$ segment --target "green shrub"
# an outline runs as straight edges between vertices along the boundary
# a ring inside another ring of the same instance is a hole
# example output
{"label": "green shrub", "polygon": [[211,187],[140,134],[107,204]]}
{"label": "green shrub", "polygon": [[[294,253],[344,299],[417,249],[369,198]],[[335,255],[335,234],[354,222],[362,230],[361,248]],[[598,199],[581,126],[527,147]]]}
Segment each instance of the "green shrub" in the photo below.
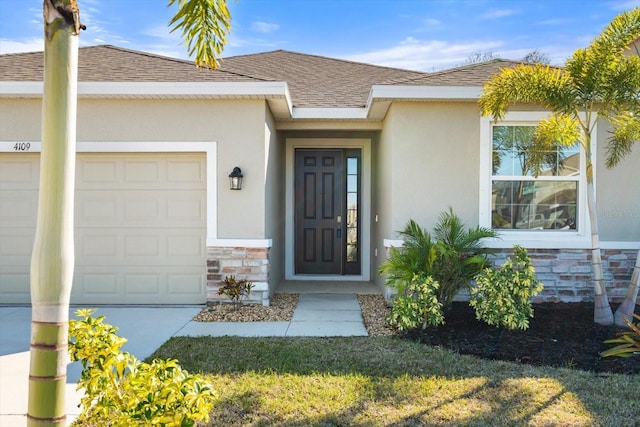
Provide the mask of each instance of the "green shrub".
{"label": "green shrub", "polygon": [[389,257],[380,267],[379,272],[386,277],[386,284],[395,289],[399,295],[403,295],[408,285],[414,280],[414,276],[431,277],[439,284],[436,293],[438,301],[444,306],[448,306],[462,289],[468,288],[473,278],[489,264],[486,257],[490,250],[481,246],[481,239],[498,236],[495,231],[482,227],[467,229],[461,219],[451,210],[441,213],[432,235],[411,219],[400,234],[404,240],[403,246],[399,248],[392,248]]}
{"label": "green shrub", "polygon": [[241,305],[244,298],[250,294],[254,285],[245,279],[238,280],[232,275],[230,276],[225,276],[225,279],[221,282],[222,286],[218,290],[218,295],[226,295],[230,300],[235,310],[237,310]]}
{"label": "green shrub", "polygon": [[[625,322],[630,330],[624,332],[618,333],[616,338],[605,341],[608,344],[620,344],[601,353],[601,356],[606,357],[614,356],[623,357],[640,356],[640,322],[634,324],[632,319],[628,319],[624,318]],[[640,316],[632,312],[633,317],[640,321]]]}
{"label": "green shrub", "polygon": [[79,310],[75,313],[81,320],[69,320],[69,353],[72,361],[79,361],[83,367],[77,389],[84,389],[84,395],[81,400],[82,412],[74,425],[144,426],[150,425],[167,426],[193,426],[196,420],[208,421],[209,414],[213,406],[213,388],[201,375],[192,375],[180,367],[176,359],[154,360],[151,364],[138,361],[133,355],[120,351],[121,347],[127,340],[116,334],[117,328],[103,322],[104,316],[92,318],[93,310]]}
{"label": "green shrub", "polygon": [[470,288],[470,305],[475,308],[477,318],[484,321],[490,325],[512,329],[527,329],[529,325],[529,318],[533,316],[533,308],[531,304],[531,298],[536,295],[543,289],[543,285],[535,276],[535,270],[526,250],[516,245],[514,249],[515,260],[510,258],[502,264],[500,269],[485,268],[476,278],[477,286]]}
{"label": "green shrub", "polygon": [[424,329],[429,326],[437,326],[444,323],[444,317],[442,311],[442,304],[437,297],[437,292],[439,288],[439,284],[431,276],[427,277],[414,275],[411,281],[405,290],[404,294],[397,297],[393,304],[391,312],[387,320],[390,325],[395,327],[402,331],[419,328]]}

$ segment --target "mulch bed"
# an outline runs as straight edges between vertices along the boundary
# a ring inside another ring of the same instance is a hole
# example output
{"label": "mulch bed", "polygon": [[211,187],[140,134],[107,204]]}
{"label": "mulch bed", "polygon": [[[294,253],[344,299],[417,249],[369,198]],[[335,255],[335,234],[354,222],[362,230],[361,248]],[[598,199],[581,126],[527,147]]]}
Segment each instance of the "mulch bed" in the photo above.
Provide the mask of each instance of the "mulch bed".
{"label": "mulch bed", "polygon": [[463,354],[468,354],[487,359],[512,361],[530,364],[572,368],[597,372],[608,372],[630,374],[640,374],[640,355],[629,358],[608,357],[603,359],[599,354],[612,346],[603,342],[613,337],[620,328],[603,326],[593,323],[593,303],[544,303],[534,305],[534,317],[530,321],[530,328],[524,331],[509,331],[495,328],[475,319],[475,310],[466,303],[455,303],[445,313],[446,324],[436,328],[409,332],[402,336],[408,339],[418,340],[426,344],[445,347]]}

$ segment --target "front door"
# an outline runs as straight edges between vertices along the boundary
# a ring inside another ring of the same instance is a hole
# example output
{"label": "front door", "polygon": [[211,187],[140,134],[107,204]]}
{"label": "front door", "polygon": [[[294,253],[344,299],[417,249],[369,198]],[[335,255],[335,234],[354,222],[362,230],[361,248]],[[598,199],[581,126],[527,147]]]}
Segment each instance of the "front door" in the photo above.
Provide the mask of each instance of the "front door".
{"label": "front door", "polygon": [[321,150],[297,149],[295,155],[295,274],[325,274],[329,275],[360,274],[360,261],[358,240],[360,228],[357,224],[357,213],[359,206],[359,150],[325,149]]}

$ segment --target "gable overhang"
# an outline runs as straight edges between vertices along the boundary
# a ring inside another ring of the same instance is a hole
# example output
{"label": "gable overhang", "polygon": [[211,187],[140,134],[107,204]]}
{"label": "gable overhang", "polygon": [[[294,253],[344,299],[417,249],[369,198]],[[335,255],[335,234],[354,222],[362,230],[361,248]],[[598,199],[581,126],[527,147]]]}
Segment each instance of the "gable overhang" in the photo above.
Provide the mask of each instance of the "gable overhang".
{"label": "gable overhang", "polygon": [[474,86],[435,86],[373,85],[365,106],[352,108],[326,108],[294,107],[292,116],[288,121],[280,123],[278,127],[282,129],[297,128],[301,126],[312,127],[317,127],[317,122],[323,121],[330,122],[339,127],[341,123],[348,123],[353,129],[380,129],[385,116],[392,103],[398,101],[421,102],[477,102],[482,92],[482,88]]}
{"label": "gable overhang", "polygon": [[[271,110],[276,118],[286,118],[292,116],[292,103],[288,85],[284,82],[78,82],[78,98],[145,99],[263,99],[267,101]],[[43,82],[25,82],[3,81],[0,85],[0,98],[41,98],[43,91]]]}
{"label": "gable overhang", "polygon": [[[78,98],[145,99],[262,99],[266,101],[276,121],[287,123],[284,127],[290,127],[292,123],[307,124],[315,128],[319,122],[348,124],[352,127],[371,129],[374,122],[379,127],[392,103],[396,101],[423,102],[476,102],[482,93],[482,88],[474,86],[438,86],[372,85],[366,104],[362,107],[330,107],[326,108],[294,107],[287,83],[283,82],[78,82]],[[28,82],[2,81],[0,85],[0,98],[41,98],[43,91],[43,82]]]}
{"label": "gable overhang", "polygon": [[428,86],[384,85],[373,85],[367,103],[367,118],[371,120],[383,120],[392,102],[397,101],[422,102],[477,102],[482,92],[482,88],[475,86]]}

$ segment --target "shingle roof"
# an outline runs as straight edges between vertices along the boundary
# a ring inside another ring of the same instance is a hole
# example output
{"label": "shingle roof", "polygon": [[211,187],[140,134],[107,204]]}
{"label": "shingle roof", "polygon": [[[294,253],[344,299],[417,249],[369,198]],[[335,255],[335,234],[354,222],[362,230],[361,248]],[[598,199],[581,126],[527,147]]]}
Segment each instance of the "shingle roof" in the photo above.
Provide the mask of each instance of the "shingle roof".
{"label": "shingle roof", "polygon": [[280,50],[270,52],[231,57],[222,60],[220,69],[243,75],[250,75],[256,78],[287,82],[295,107],[364,107],[373,84],[389,84],[401,80],[407,80],[423,76],[425,73],[366,64],[319,56]]}
{"label": "shingle roof", "polygon": [[[434,73],[426,73],[380,66],[282,50],[224,58],[218,70],[197,69],[192,62],[108,45],[79,48],[78,80],[82,82],[287,82],[294,107],[365,107],[372,85],[481,86],[490,77],[506,66],[514,66],[518,62],[499,60],[466,66]],[[0,81],[43,81],[43,52],[0,55]]]}
{"label": "shingle roof", "polygon": [[[78,63],[78,81],[104,82],[108,81],[127,82],[176,82],[215,81],[219,82],[230,81],[261,81],[247,76],[239,76],[218,70],[197,69],[192,62],[106,45],[80,48]],[[43,52],[0,55],[0,81],[42,81],[44,68]]]}
{"label": "shingle roof", "polygon": [[504,68],[511,68],[522,63],[521,62],[501,59],[495,59],[490,61],[468,65],[441,71],[428,74],[403,82],[403,84],[414,85],[443,86],[483,86],[486,81],[494,75],[499,73]]}

